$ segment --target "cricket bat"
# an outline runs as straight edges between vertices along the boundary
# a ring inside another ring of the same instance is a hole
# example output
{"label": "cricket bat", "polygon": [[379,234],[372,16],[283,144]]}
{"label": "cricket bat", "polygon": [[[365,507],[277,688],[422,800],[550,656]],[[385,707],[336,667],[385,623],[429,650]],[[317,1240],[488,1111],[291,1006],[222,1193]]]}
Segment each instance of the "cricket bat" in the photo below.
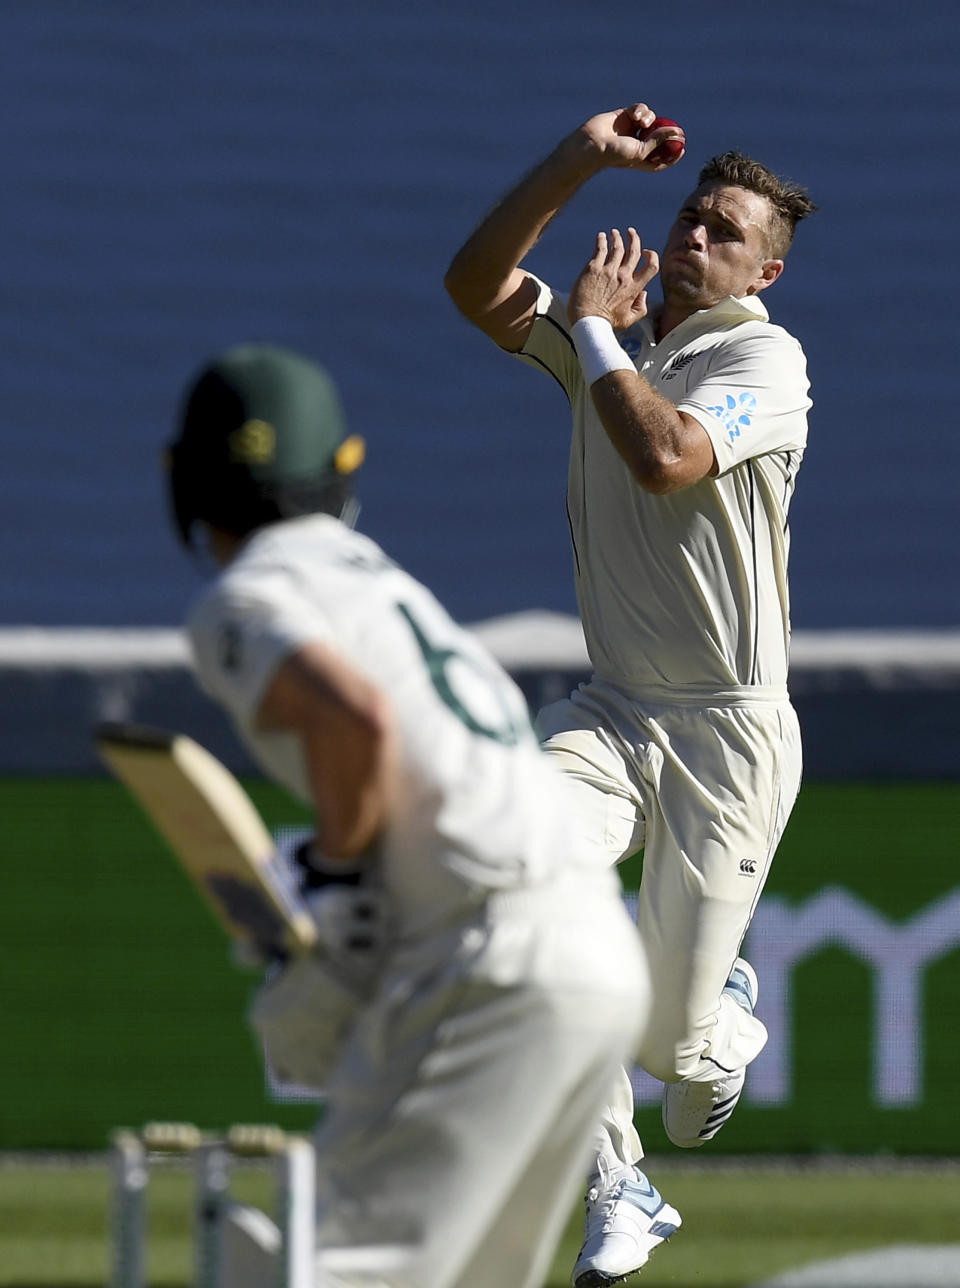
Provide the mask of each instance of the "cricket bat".
{"label": "cricket bat", "polygon": [[267,956],[282,956],[308,951],[316,942],[317,930],[292,874],[249,796],[231,772],[213,755],[187,735],[135,724],[111,723],[98,725],[94,739],[101,758],[132,794],[202,894],[224,930],[241,946]]}

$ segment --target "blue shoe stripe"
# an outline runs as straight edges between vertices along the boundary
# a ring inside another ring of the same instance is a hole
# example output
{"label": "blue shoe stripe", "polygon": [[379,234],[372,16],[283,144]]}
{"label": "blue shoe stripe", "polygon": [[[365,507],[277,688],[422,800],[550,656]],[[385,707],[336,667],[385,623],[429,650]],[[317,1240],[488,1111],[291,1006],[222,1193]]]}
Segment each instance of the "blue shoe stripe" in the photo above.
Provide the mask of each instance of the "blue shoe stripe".
{"label": "blue shoe stripe", "polygon": [[653,1217],[665,1206],[664,1201],[656,1188],[644,1177],[645,1185],[639,1181],[623,1180],[618,1187],[617,1198],[628,1202],[642,1211],[648,1216]]}
{"label": "blue shoe stripe", "polygon": [[739,970],[731,976],[724,987],[723,991],[732,995],[734,1001],[745,1009],[752,1015],[754,1011],[754,1000],[751,986],[746,977]]}
{"label": "blue shoe stripe", "polygon": [[679,1226],[667,1221],[661,1222],[653,1222],[648,1233],[653,1236],[662,1239],[668,1239],[678,1230]]}

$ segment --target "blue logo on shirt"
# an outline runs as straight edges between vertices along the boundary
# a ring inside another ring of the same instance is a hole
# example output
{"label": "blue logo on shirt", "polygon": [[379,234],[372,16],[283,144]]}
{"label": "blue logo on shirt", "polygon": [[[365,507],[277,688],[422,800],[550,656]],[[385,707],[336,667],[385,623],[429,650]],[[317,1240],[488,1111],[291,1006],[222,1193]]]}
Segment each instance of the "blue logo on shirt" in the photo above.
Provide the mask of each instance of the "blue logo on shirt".
{"label": "blue logo on shirt", "polygon": [[751,421],[751,414],[756,410],[757,400],[753,393],[743,392],[737,397],[726,395],[724,404],[711,406],[708,410],[714,414],[721,422],[731,443],[740,437],[742,431],[750,427]]}

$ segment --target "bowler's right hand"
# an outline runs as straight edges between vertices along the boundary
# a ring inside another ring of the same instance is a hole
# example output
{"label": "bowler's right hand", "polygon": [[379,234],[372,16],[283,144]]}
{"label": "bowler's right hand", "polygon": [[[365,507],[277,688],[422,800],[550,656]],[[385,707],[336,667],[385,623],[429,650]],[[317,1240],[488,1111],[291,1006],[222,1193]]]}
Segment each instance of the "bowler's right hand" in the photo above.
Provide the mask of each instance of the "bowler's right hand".
{"label": "bowler's right hand", "polygon": [[638,169],[653,173],[661,171],[676,163],[680,158],[653,162],[648,159],[666,139],[683,137],[683,130],[673,126],[660,127],[645,140],[638,139],[637,134],[651,125],[656,118],[656,114],[647,104],[640,102],[627,107],[599,114],[591,118],[580,127],[578,132],[600,153],[604,165]]}

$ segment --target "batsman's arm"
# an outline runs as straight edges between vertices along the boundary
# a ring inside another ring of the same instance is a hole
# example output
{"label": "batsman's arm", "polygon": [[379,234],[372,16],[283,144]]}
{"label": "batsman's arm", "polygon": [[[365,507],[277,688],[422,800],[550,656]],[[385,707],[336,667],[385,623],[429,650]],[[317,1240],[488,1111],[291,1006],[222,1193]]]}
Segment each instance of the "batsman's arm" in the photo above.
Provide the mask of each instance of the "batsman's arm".
{"label": "batsman's arm", "polygon": [[311,641],[287,657],[270,682],[258,712],[258,726],[265,731],[285,730],[296,735],[300,740],[316,812],[317,842],[329,860],[353,860],[367,850],[382,832],[396,799],[398,778],[397,737],[392,706],[387,696],[322,641]]}
{"label": "batsman's arm", "polygon": [[637,131],[653,122],[656,114],[642,102],[595,116],[570,134],[491,211],[454,257],[444,279],[446,289],[460,311],[504,349],[515,351],[522,349],[536,314],[537,288],[520,266],[554,217],[591,176],[610,166],[656,170],[664,168],[663,163],[649,164],[646,159],[672,131],[659,129],[643,142],[636,137]]}

